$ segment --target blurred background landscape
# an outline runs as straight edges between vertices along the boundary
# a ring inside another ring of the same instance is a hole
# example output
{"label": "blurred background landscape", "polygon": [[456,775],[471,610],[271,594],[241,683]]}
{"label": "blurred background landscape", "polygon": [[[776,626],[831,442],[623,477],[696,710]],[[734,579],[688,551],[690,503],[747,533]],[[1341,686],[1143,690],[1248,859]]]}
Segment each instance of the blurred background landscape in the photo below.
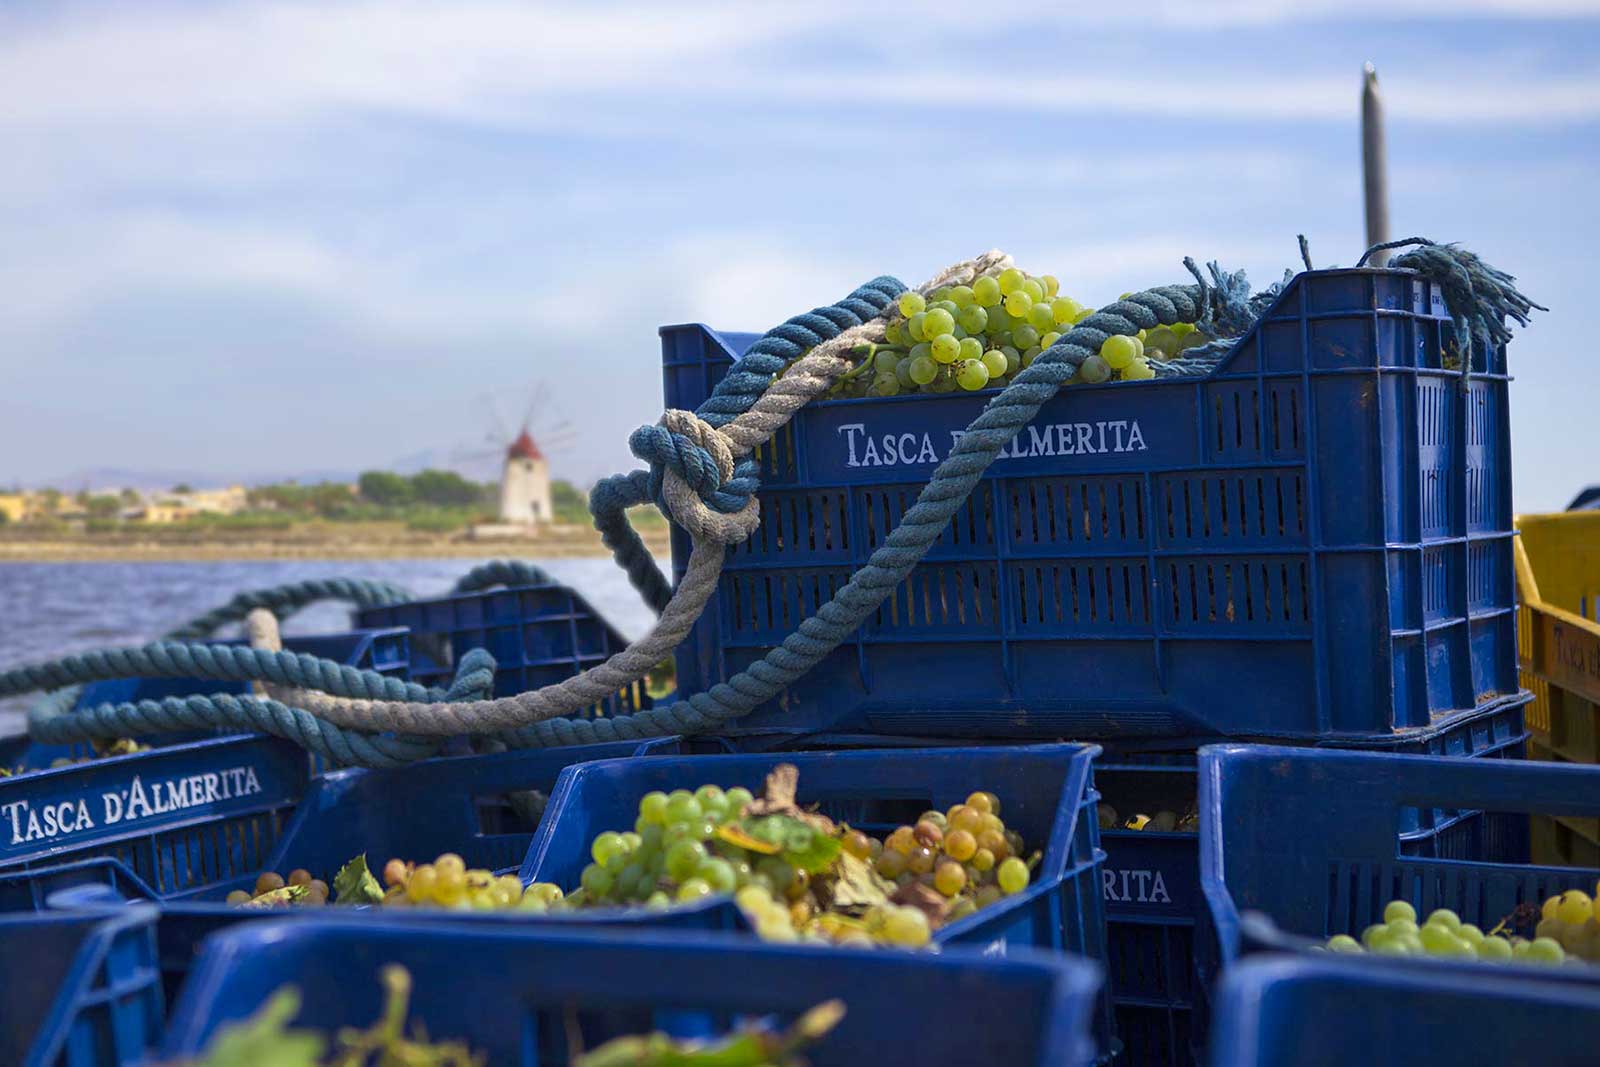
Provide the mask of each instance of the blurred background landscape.
{"label": "blurred background landscape", "polygon": [[[1600,8],[1589,2],[1083,4],[1059,7],[894,6],[869,17],[852,4],[537,5],[493,3],[21,3],[0,8],[0,282],[0,561],[0,600],[31,605],[0,630],[0,661],[159,631],[264,576],[229,566],[154,583],[190,591],[107,624],[103,607],[135,579],[65,560],[403,559],[511,554],[544,559],[599,553],[582,501],[594,478],[632,467],[626,434],[662,408],[656,327],[685,320],[758,331],[887,272],[913,284],[953,261],[999,246],[1085,304],[1103,304],[1125,290],[1185,280],[1182,256],[1247,270],[1258,287],[1298,264],[1295,234],[1306,233],[1317,266],[1352,264],[1363,249],[1358,104],[1363,61],[1378,66],[1387,110],[1393,231],[1466,243],[1549,308],[1511,347],[1516,508],[1554,511],[1600,474],[1580,437],[1600,399],[1588,361],[1600,135]],[[507,531],[504,469],[525,428],[543,465],[510,504],[547,509],[538,523]],[[439,591],[459,567],[417,564],[418,591]],[[599,568],[579,582],[601,602],[626,586]],[[664,524],[641,515],[652,544],[664,551]]]}

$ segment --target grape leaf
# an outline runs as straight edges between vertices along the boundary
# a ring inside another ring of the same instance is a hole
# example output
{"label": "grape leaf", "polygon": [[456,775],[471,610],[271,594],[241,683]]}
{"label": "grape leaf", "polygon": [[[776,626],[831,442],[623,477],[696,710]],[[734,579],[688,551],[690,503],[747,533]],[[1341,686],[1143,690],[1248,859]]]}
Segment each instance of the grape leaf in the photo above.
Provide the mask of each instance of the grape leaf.
{"label": "grape leaf", "polygon": [[284,885],[278,889],[259,894],[241,906],[263,908],[280,906],[287,906],[297,902],[308,894],[309,887],[305,885]]}
{"label": "grape leaf", "polygon": [[743,849],[763,855],[775,855],[782,851],[781,845],[754,837],[745,831],[743,827],[735,823],[727,823],[718,827],[716,831],[717,838]]}
{"label": "grape leaf", "polygon": [[200,1060],[192,1062],[192,1067],[319,1067],[326,1050],[326,1040],[316,1032],[288,1028],[287,1024],[300,1010],[300,994],[294,986],[286,986],[277,990],[255,1014],[244,1020],[219,1029]]}
{"label": "grape leaf", "polygon": [[841,852],[842,846],[839,840],[792,816],[775,814],[746,820],[741,824],[743,831],[758,840],[779,846],[782,858],[791,865],[812,873],[818,873],[828,868]]}
{"label": "grape leaf", "polygon": [[336,875],[334,881],[335,902],[339,904],[373,904],[381,902],[384,894],[381,886],[368,868],[365,852],[345,864]]}
{"label": "grape leaf", "polygon": [[887,903],[896,886],[876,873],[867,862],[847,852],[840,852],[836,876],[831,885],[831,908],[842,910],[870,909]]}

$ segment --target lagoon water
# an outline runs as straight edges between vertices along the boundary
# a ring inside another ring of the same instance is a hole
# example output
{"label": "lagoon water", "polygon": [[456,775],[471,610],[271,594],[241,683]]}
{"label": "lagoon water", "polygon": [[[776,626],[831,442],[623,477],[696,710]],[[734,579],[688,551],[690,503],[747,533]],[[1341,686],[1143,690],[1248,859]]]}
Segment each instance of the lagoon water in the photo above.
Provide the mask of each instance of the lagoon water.
{"label": "lagoon water", "polygon": [[[238,592],[310,578],[345,577],[380,579],[400,584],[420,596],[442,595],[480,559],[427,559],[419,560],[10,563],[0,564],[0,669],[75,652],[154,640],[191,618],[222,604]],[[611,559],[530,560],[578,591],[625,636],[631,639],[645,632],[654,618]],[[348,607],[325,603],[304,610],[287,621],[286,632],[330,632],[349,628]],[[19,701],[0,701],[0,734],[21,730]]]}

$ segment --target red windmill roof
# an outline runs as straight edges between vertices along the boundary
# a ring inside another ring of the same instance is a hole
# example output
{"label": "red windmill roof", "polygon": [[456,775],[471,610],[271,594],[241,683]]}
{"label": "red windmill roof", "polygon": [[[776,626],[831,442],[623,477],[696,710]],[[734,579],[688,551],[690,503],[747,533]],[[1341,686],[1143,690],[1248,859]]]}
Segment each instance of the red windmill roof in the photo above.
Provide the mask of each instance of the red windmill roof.
{"label": "red windmill roof", "polygon": [[525,428],[508,449],[508,458],[519,458],[531,460],[543,460],[543,455],[534,442]]}

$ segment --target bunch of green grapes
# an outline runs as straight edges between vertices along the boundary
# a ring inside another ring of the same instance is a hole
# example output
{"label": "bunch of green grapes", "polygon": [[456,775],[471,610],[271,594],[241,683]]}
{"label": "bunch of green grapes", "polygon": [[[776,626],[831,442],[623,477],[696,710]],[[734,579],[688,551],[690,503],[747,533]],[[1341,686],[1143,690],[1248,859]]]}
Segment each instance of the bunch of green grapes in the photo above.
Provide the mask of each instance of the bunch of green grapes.
{"label": "bunch of green grapes", "polygon": [[[964,285],[941,288],[925,297],[916,291],[903,294],[886,329],[886,344],[857,346],[856,355],[863,360],[836,383],[830,395],[851,397],[967,391],[1003,386],[1073,326],[1096,312],[1059,292],[1059,281],[1051,275],[1031,276],[1013,267]],[[1110,380],[1142,380],[1156,377],[1150,361],[1171,359],[1184,349],[1207,343],[1211,339],[1188,322],[1108,338],[1097,355],[1087,358],[1071,381],[1093,384]]]}
{"label": "bunch of green grapes", "polygon": [[[914,825],[899,827],[881,841],[845,825],[821,832],[795,817],[766,815],[744,818],[754,799],[749,790],[705,785],[695,791],[651,792],[641,798],[633,831],[602,831],[591,844],[591,859],[567,903],[579,906],[641,906],[658,909],[730,893],[762,938],[777,941],[816,940],[859,945],[924,946],[938,928],[1028,887],[1032,864],[1024,859],[1024,841],[1000,820],[1000,801],[992,793],[976,792],[946,812],[926,811]],[[755,837],[772,818],[787,819],[781,845]],[[808,835],[816,833],[825,849],[804,844]]]}
{"label": "bunch of green grapes", "polygon": [[1435,909],[1419,927],[1416,910],[1406,901],[1392,900],[1384,909],[1382,922],[1367,926],[1358,939],[1345,934],[1331,936],[1323,947],[1337,953],[1368,953],[1387,956],[1428,956],[1441,959],[1472,960],[1501,963],[1510,962],[1539,965],[1556,965],[1585,958],[1567,949],[1559,936],[1569,927],[1582,933],[1567,942],[1586,951],[1593,945],[1592,932],[1596,927],[1593,901],[1579,890],[1549,899],[1534,939],[1508,934],[1498,927],[1487,933],[1474,924],[1466,923],[1451,909]]}
{"label": "bunch of green grapes", "polygon": [[307,869],[295,869],[285,878],[273,871],[260,873],[252,891],[234,890],[227,895],[226,903],[234,906],[255,904],[261,906],[319,906],[327,904],[329,899],[329,887],[323,880],[314,878]]}
{"label": "bunch of green grapes", "polygon": [[1552,896],[1544,901],[1535,931],[1536,938],[1548,938],[1558,942],[1568,957],[1600,964],[1600,883],[1597,883],[1595,897],[1576,889]]}
{"label": "bunch of green grapes", "polygon": [[432,907],[459,910],[499,910],[516,909],[538,913],[560,909],[564,895],[560,887],[547,883],[535,883],[525,888],[516,874],[496,875],[489,870],[468,868],[461,856],[445,852],[431,863],[416,865],[392,858],[385,866],[383,873],[385,885],[381,905],[389,907]]}
{"label": "bunch of green grapes", "polygon": [[774,856],[756,856],[716,835],[718,827],[739,817],[754,795],[740,786],[726,791],[715,785],[704,785],[695,791],[649,792],[640,801],[633,831],[602,831],[591,844],[591,861],[580,874],[583,905],[641,905],[661,909],[675,902],[693,902],[715,894],[729,894],[756,881],[776,892],[786,891],[804,875]]}

